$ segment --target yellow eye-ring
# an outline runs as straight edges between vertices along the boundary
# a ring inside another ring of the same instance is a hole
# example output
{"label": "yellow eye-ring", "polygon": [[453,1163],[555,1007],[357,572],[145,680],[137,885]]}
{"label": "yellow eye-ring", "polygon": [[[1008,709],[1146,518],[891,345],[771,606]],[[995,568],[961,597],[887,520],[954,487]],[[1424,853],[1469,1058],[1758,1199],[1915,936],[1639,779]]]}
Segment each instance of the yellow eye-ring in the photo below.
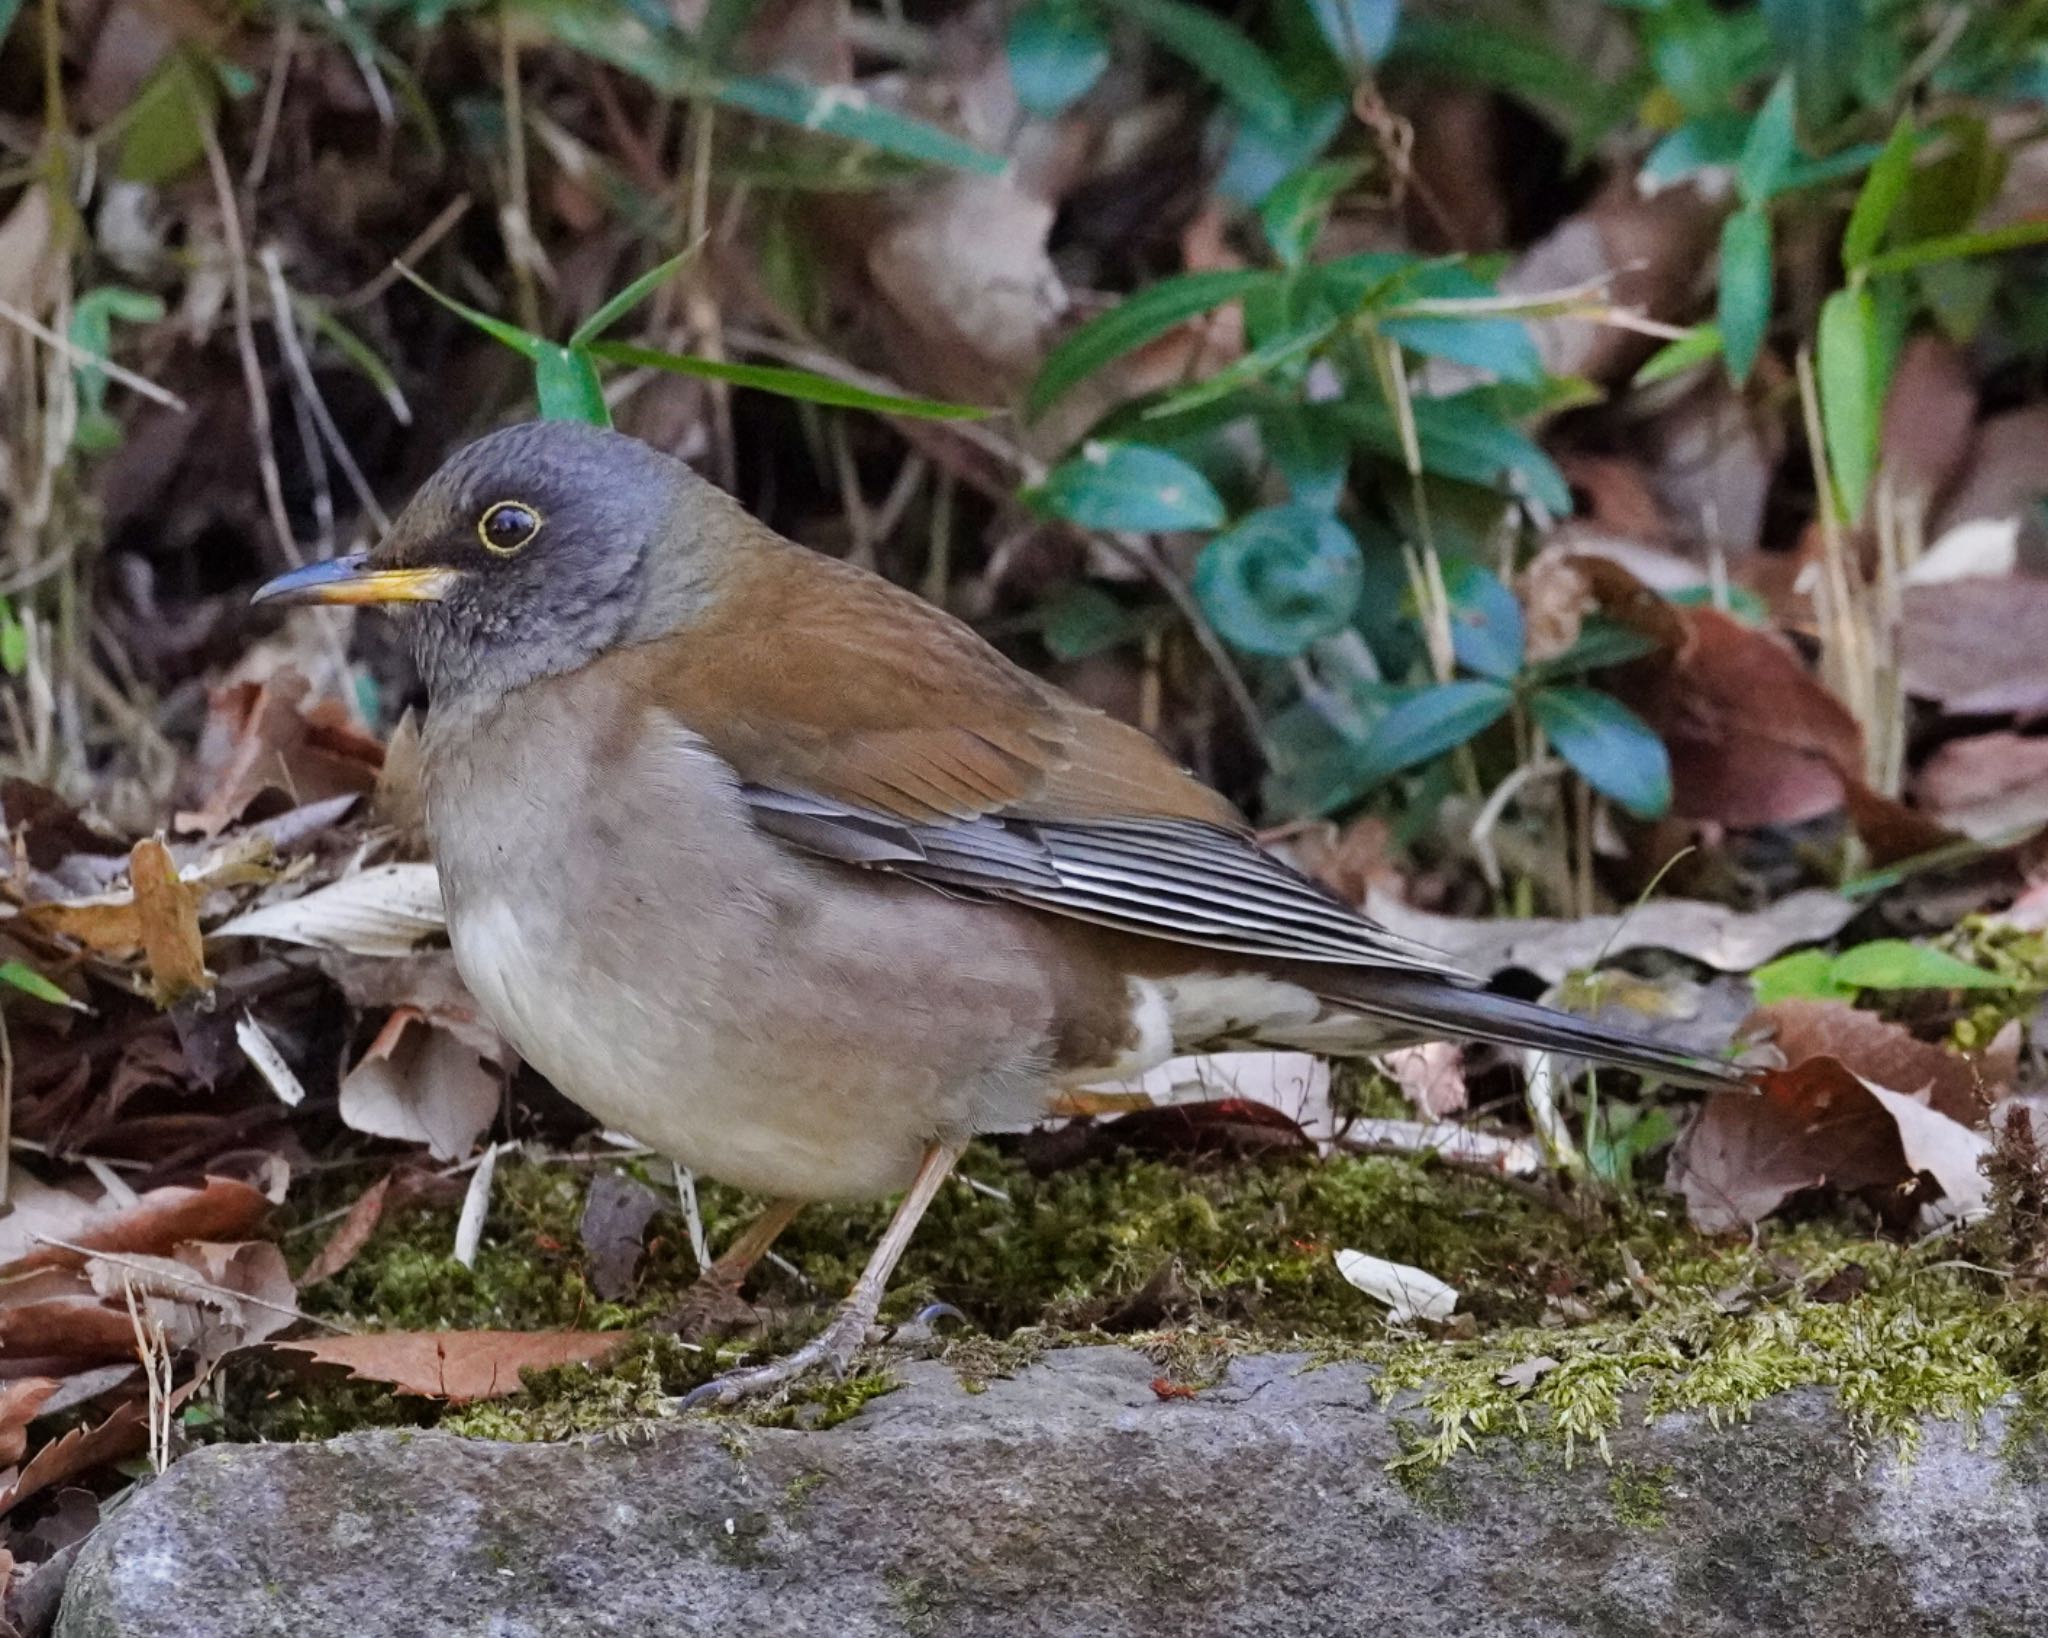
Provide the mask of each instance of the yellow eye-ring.
{"label": "yellow eye-ring", "polygon": [[522,549],[536,537],[543,525],[543,519],[537,510],[522,502],[509,500],[494,503],[480,517],[477,527],[479,538],[487,550],[499,555],[510,555]]}

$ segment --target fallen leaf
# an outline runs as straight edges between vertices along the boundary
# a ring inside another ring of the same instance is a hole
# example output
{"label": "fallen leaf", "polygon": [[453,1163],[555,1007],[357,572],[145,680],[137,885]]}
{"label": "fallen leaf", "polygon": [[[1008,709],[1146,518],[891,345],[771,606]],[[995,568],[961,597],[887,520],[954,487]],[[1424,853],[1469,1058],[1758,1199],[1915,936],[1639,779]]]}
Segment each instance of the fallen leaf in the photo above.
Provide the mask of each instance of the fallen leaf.
{"label": "fallen leaf", "polygon": [[630,1341],[632,1333],[576,1331],[556,1332],[450,1331],[442,1332],[392,1332],[330,1337],[273,1344],[274,1350],[320,1365],[344,1368],[353,1379],[387,1383],[402,1392],[459,1403],[477,1399],[504,1396],[522,1391],[521,1371],[600,1362]]}
{"label": "fallen leaf", "polygon": [[272,1205],[262,1192],[243,1182],[209,1176],[201,1187],[169,1186],[149,1191],[130,1207],[96,1214],[57,1236],[69,1245],[44,1245],[20,1255],[0,1267],[0,1279],[50,1267],[80,1269],[88,1256],[98,1253],[149,1255],[166,1253],[185,1240],[235,1240],[260,1221]]}
{"label": "fallen leaf", "polygon": [[1968,578],[1908,587],[1903,591],[1899,652],[1903,686],[1909,694],[1932,701],[1955,716],[2034,714],[2048,709],[2048,579],[2014,575]]}
{"label": "fallen leaf", "polygon": [[135,1357],[135,1335],[128,1315],[105,1306],[96,1296],[80,1295],[10,1303],[0,1309],[0,1357],[7,1359],[57,1360],[102,1363]]}
{"label": "fallen leaf", "polygon": [[1981,1166],[1993,1147],[1988,1135],[1963,1124],[1917,1098],[1886,1088],[1859,1076],[1867,1090],[1894,1120],[1908,1169],[1928,1174],[1942,1191],[1945,1218],[1967,1222],[1981,1217],[1989,1208],[1990,1183]]}
{"label": "fallen leaf", "polygon": [[427,1145],[436,1159],[449,1162],[467,1155],[498,1113],[501,1082],[469,1045],[407,1008],[394,1011],[361,1061],[342,1079],[338,1111],[346,1125],[365,1134]]}
{"label": "fallen leaf", "polygon": [[1982,1125],[1991,1105],[2010,1090],[2018,1077],[2018,1035],[2002,1036],[1985,1052],[1972,1059],[1919,1039],[1901,1025],[1837,1000],[1786,1000],[1758,1009],[1748,1024],[1752,1033],[1766,1033],[1791,1068],[1822,1058],[1833,1059],[1861,1078],[1916,1096],[1925,1094],[1933,1107],[1968,1126]]}
{"label": "fallen leaf", "polygon": [[211,937],[256,937],[369,956],[395,957],[411,953],[418,945],[445,932],[446,924],[437,874],[431,864],[403,863],[363,870],[295,898],[246,911],[215,929]]}
{"label": "fallen leaf", "polygon": [[384,1175],[357,1197],[335,1231],[321,1247],[298,1279],[298,1289],[304,1290],[336,1274],[353,1261],[379,1225],[398,1173],[394,1171]]}
{"label": "fallen leaf", "polygon": [[1497,1374],[1495,1379],[1498,1385],[1526,1393],[1546,1375],[1558,1368],[1561,1362],[1553,1357],[1544,1355],[1521,1362]]}
{"label": "fallen leaf", "polygon": [[1978,841],[1993,841],[2048,823],[2048,738],[2000,731],[1945,742],[1930,755],[1915,776],[1913,790],[1919,805],[1947,825]]}
{"label": "fallen leaf", "polygon": [[1619,915],[1581,918],[1474,919],[1436,916],[1375,892],[1367,901],[1366,912],[1394,933],[1442,952],[1479,977],[1489,979],[1513,968],[1530,971],[1551,984],[1633,950],[1668,950],[1726,973],[1746,973],[1791,947],[1829,939],[1855,916],[1858,906],[1838,894],[1812,888],[1788,895],[1762,912],[1744,912],[1706,901],[1658,898]]}
{"label": "fallen leaf", "polygon": [[579,1238],[585,1251],[592,1287],[605,1301],[619,1301],[631,1293],[642,1255],[647,1225],[668,1203],[642,1182],[613,1170],[601,1170],[591,1178],[579,1224]]}
{"label": "fallen leaf", "polygon": [[1172,1058],[1134,1079],[1100,1083],[1081,1090],[1080,1097],[1106,1101],[1092,1112],[1211,1103],[1251,1103],[1277,1110],[1313,1141],[1325,1145],[1331,1136],[1330,1073],[1327,1061],[1306,1052],[1246,1050],[1186,1055]]}
{"label": "fallen leaf", "polygon": [[0,1494],[0,1516],[6,1516],[16,1505],[45,1489],[130,1454],[145,1443],[146,1412],[142,1400],[123,1403],[96,1425],[76,1427],[40,1448],[15,1479]]}
{"label": "fallen leaf", "polygon": [[266,788],[286,791],[296,803],[314,802],[341,795],[365,795],[374,789],[383,760],[382,745],[356,727],[343,703],[328,698],[306,705],[310,683],[288,667],[263,680],[236,683],[214,691],[195,758],[194,785],[207,793],[197,806],[176,816],[178,829],[212,836],[236,820]]}
{"label": "fallen leaf", "polygon": [[34,1377],[20,1379],[0,1385],[0,1467],[10,1468],[20,1462],[26,1451],[28,1426],[57,1388],[59,1383],[53,1378]]}
{"label": "fallen leaf", "polygon": [[280,1101],[290,1107],[296,1107],[305,1100],[305,1088],[275,1044],[250,1012],[245,1011],[235,1026],[236,1039],[249,1061]]}
{"label": "fallen leaf", "polygon": [[202,1369],[233,1349],[263,1341],[301,1319],[292,1282],[279,1247],[266,1241],[234,1243],[193,1242],[181,1245],[173,1256],[101,1256],[87,1260],[84,1271],[95,1292],[125,1313],[130,1297],[142,1304],[148,1320],[160,1328],[172,1349],[193,1354]]}
{"label": "fallen leaf", "polygon": [[212,977],[205,966],[198,916],[198,894],[183,881],[161,838],[145,838],[136,844],[129,858],[139,936],[157,1004],[163,1008],[211,988]]}
{"label": "fallen leaf", "polygon": [[1349,1249],[1340,1249],[1334,1255],[1339,1272],[1348,1282],[1389,1307],[1389,1322],[1401,1325],[1417,1319],[1440,1322],[1450,1319],[1460,1296],[1454,1287],[1419,1268],[1390,1261]]}
{"label": "fallen leaf", "polygon": [[2048,442],[2048,405],[2034,403],[1983,418],[1976,427],[1972,447],[1964,467],[1928,525],[1928,538],[1938,538],[1959,524],[1978,519],[2019,521],[2022,559],[2039,563],[2048,538],[2035,514],[2036,503],[2048,492],[2048,477],[2044,472],[2039,452]]}
{"label": "fallen leaf", "polygon": [[1977,417],[1977,397],[1971,373],[1960,350],[1943,336],[1924,332],[1911,338],[1901,350],[1886,396],[1880,444],[1880,468],[1901,500],[1924,510],[1952,485],[1972,451]]}

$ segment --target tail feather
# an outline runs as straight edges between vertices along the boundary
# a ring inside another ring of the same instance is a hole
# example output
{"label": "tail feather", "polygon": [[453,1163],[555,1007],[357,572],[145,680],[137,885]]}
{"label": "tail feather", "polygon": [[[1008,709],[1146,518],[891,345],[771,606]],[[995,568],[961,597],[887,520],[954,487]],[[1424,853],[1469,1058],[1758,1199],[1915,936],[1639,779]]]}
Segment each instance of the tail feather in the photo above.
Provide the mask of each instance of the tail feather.
{"label": "tail feather", "polygon": [[1365,1015],[1410,1027],[1424,1037],[1456,1037],[1507,1046],[1571,1054],[1695,1088],[1710,1090],[1739,1088],[1748,1078],[1740,1068],[1665,1046],[1637,1035],[1551,1008],[1480,989],[1461,987],[1434,976],[1405,972],[1341,973],[1335,981],[1316,986],[1326,1000]]}

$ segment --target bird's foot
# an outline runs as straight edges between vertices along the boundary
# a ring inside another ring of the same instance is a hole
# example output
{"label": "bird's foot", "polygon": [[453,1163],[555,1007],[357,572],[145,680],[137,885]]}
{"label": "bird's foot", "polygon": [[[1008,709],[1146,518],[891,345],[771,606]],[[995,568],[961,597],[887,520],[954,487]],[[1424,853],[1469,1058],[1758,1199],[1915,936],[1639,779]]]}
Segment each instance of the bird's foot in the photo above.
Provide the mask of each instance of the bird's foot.
{"label": "bird's foot", "polygon": [[682,1397],[679,1407],[684,1410],[726,1407],[747,1400],[781,1396],[805,1377],[826,1370],[836,1381],[845,1379],[873,1324],[879,1304],[879,1292],[872,1299],[858,1292],[840,1306],[827,1326],[807,1343],[779,1359],[720,1375]]}

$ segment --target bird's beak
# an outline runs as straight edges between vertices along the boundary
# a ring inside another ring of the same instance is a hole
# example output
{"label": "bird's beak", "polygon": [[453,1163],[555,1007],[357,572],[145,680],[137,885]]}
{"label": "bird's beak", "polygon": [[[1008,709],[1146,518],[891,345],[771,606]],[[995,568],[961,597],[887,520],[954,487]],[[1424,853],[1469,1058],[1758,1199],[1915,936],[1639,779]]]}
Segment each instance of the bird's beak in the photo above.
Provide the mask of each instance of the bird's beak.
{"label": "bird's beak", "polygon": [[362,604],[441,601],[459,577],[461,571],[444,567],[371,569],[366,554],[355,554],[301,567],[268,581],[253,594],[252,603],[325,604]]}

